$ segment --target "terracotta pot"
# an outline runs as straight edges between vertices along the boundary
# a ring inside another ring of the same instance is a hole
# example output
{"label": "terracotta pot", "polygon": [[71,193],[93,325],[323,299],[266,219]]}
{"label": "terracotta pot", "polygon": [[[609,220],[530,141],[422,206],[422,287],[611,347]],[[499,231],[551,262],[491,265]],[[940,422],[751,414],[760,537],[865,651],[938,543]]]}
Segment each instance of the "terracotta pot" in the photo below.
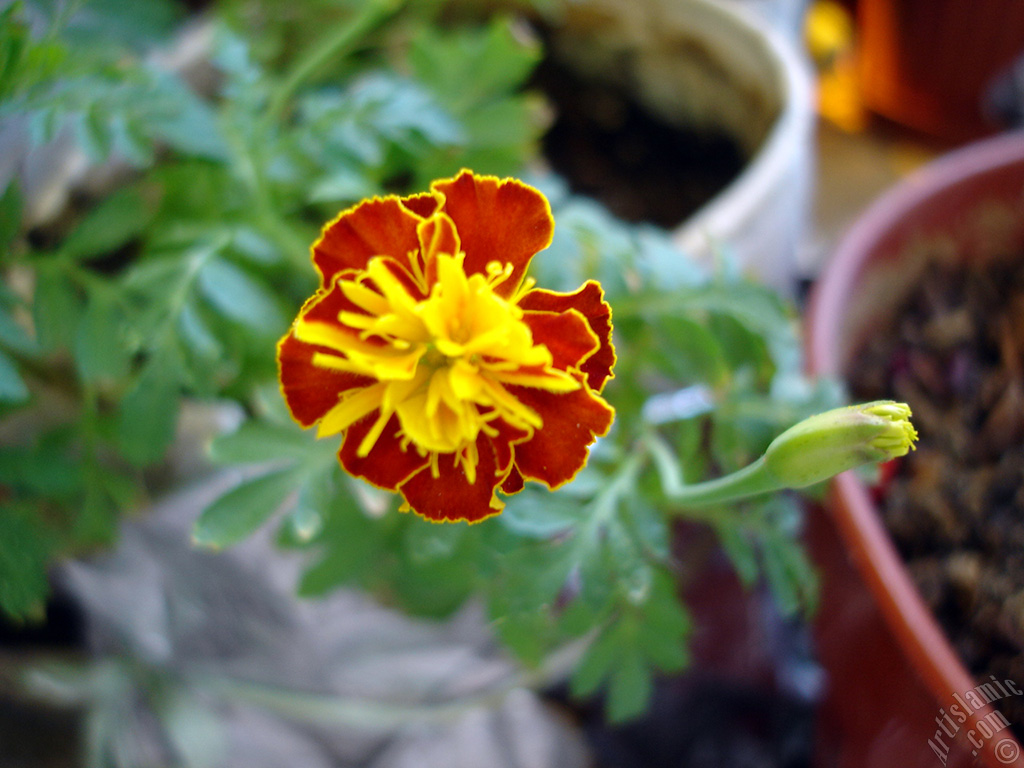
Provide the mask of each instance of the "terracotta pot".
{"label": "terracotta pot", "polygon": [[866,104],[880,114],[914,128],[948,140],[963,141],[991,133],[997,125],[985,115],[986,92],[1024,50],[1024,4],[1016,0],[861,0],[858,6],[861,89]]}
{"label": "terracotta pot", "polygon": [[[982,682],[972,679],[914,586],[881,520],[869,489],[851,472],[835,479],[826,511],[817,511],[809,521],[809,542],[823,579],[822,607],[815,623],[820,657],[829,677],[829,689],[821,712],[819,756],[821,765],[860,766],[1024,766],[1021,747],[1007,729],[985,738],[991,706],[981,708],[955,729],[944,718],[963,695]],[[932,250],[914,246],[943,239],[960,258],[978,258],[997,245],[1024,248],[1024,134],[1010,134],[969,146],[937,160],[883,195],[848,232],[816,288],[808,317],[809,368],[815,374],[840,378],[855,362],[858,346],[869,334],[892,327],[887,314],[918,273],[916,263]]]}

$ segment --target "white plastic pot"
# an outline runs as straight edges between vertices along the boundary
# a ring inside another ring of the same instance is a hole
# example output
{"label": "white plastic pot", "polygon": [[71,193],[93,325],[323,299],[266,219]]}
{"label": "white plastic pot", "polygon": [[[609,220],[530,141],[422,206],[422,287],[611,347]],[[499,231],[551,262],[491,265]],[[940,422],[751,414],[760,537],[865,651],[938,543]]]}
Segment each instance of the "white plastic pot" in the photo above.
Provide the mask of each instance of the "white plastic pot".
{"label": "white plastic pot", "polygon": [[732,252],[745,271],[786,293],[793,290],[798,271],[797,251],[808,223],[814,155],[814,120],[812,80],[809,65],[794,45],[760,16],[730,0],[578,0],[563,6],[556,42],[560,54],[583,72],[607,78],[635,89],[636,98],[665,121],[682,126],[725,130],[751,158],[739,176],[672,233],[680,250],[699,259],[710,259],[723,250]]}

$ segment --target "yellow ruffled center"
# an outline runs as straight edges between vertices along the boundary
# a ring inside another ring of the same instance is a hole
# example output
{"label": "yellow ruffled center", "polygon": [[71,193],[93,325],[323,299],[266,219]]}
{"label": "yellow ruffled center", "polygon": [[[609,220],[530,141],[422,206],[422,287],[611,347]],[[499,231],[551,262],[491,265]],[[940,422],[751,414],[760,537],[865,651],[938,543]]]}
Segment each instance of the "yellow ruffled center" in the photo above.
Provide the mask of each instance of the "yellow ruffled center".
{"label": "yellow ruffled center", "polygon": [[338,324],[299,318],[294,335],[301,341],[332,350],[315,352],[312,363],[322,368],[362,375],[376,380],[371,385],[342,392],[338,403],[320,420],[318,436],[335,434],[377,411],[376,419],[356,450],[361,457],[369,454],[393,415],[397,414],[403,450],[412,444],[422,456],[430,455],[432,473],[437,477],[439,455],[453,454],[456,465],[461,464],[470,483],[475,482],[478,460],[476,442],[479,434],[498,435],[493,422],[500,419],[513,428],[530,433],[542,426],[541,417],[511,394],[505,385],[522,385],[563,394],[581,388],[581,383],[564,371],[553,368],[551,352],[542,344],[535,344],[519,305],[496,294],[493,289],[510,275],[511,267],[492,262],[486,275],[464,273],[464,254],[436,256],[436,279],[425,299],[415,297],[393,271],[386,256],[372,258],[363,272],[339,276],[336,286],[359,311],[340,311]]}

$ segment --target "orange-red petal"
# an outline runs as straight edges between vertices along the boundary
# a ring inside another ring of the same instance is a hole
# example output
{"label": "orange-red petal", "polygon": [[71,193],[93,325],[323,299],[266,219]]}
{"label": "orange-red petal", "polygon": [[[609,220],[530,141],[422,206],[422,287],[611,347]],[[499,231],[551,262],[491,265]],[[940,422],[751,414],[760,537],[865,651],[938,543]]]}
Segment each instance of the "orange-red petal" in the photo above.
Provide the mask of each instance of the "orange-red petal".
{"label": "orange-red petal", "polygon": [[596,437],[604,436],[610,428],[614,417],[614,410],[587,386],[569,393],[557,394],[534,388],[507,386],[508,390],[524,404],[537,412],[543,420],[543,427],[537,430],[531,440],[515,446],[515,467],[527,479],[539,481],[553,489],[570,481],[586,463],[589,446]]}
{"label": "orange-red petal", "polygon": [[423,218],[428,218],[436,213],[443,202],[441,196],[431,192],[424,192],[401,198],[402,205],[417,215]]}
{"label": "orange-red petal", "polygon": [[437,258],[439,254],[457,255],[461,249],[460,238],[454,223],[450,217],[443,213],[439,213],[423,221],[418,228],[418,233],[426,281],[428,288],[437,281]]}
{"label": "orange-red petal", "polygon": [[452,454],[441,454],[438,462],[439,476],[434,478],[429,467],[418,472],[400,485],[399,489],[411,509],[420,515],[435,522],[456,521],[478,522],[500,512],[501,505],[496,501],[495,490],[504,478],[499,472],[498,459],[490,439],[482,433],[477,438],[478,461],[475,482],[470,484],[461,465],[456,465]]}
{"label": "orange-red petal", "polygon": [[524,479],[520,472],[513,465],[513,467],[501,485],[501,492],[507,495],[513,495],[522,491],[525,485]]}
{"label": "orange-red petal", "polygon": [[514,446],[527,440],[531,437],[531,433],[511,426],[499,419],[491,423],[492,427],[497,430],[497,435],[491,437],[491,443],[495,453],[496,469],[496,474],[503,478],[512,470],[514,458]]}
{"label": "orange-red petal", "polygon": [[363,478],[379,488],[394,491],[414,474],[423,470],[429,464],[429,457],[420,455],[411,445],[403,452],[398,436],[400,425],[396,416],[391,417],[373,447],[365,457],[358,457],[358,447],[375,422],[379,412],[375,412],[369,416],[351,425],[346,431],[339,453],[339,461],[346,471],[355,476]]}
{"label": "orange-red petal", "polygon": [[598,282],[589,281],[574,293],[567,294],[538,289],[527,292],[519,302],[519,306],[525,310],[560,312],[575,309],[585,317],[591,329],[600,341],[600,347],[582,363],[580,369],[587,377],[587,384],[596,392],[601,392],[607,380],[611,377],[616,358],[612,342],[611,306],[603,300],[603,290]]}
{"label": "orange-red petal", "polygon": [[464,170],[456,178],[434,182],[431,189],[442,194],[445,200],[443,210],[454,220],[465,256],[466,274],[486,273],[487,264],[493,261],[512,265],[511,276],[495,288],[495,293],[505,298],[511,297],[518,288],[534,254],[548,246],[552,239],[554,223],[549,204],[541,193],[517,180],[476,175]]}
{"label": "orange-red petal", "polygon": [[577,366],[596,351],[600,343],[584,317],[576,311],[555,312],[537,311],[524,311],[523,320],[531,330],[533,341],[546,347],[552,353],[552,367],[563,371]]}
{"label": "orange-red petal", "polygon": [[422,217],[412,209],[427,210],[428,202],[425,195],[403,201],[395,196],[367,200],[342,212],[323,228],[320,238],[313,245],[313,262],[321,277],[321,286],[327,286],[338,272],[348,269],[363,270],[372,256],[385,255],[392,256],[404,265],[408,265],[408,254],[420,247],[416,229]]}

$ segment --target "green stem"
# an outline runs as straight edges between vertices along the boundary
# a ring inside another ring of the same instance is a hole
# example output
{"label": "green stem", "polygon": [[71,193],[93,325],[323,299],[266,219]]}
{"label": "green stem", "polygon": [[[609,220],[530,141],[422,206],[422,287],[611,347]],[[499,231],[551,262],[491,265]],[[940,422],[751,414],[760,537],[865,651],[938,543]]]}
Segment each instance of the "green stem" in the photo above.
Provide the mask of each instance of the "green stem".
{"label": "green stem", "polygon": [[677,463],[672,459],[670,450],[656,434],[650,433],[644,437],[643,444],[656,465],[666,501],[683,508],[697,508],[730,502],[756,495],[779,490],[784,487],[768,470],[763,457],[736,472],[711,480],[688,485],[681,476]]}
{"label": "green stem", "polygon": [[608,482],[592,502],[593,513],[588,517],[588,525],[595,529],[606,523],[608,519],[614,515],[618,502],[621,497],[631,493],[636,486],[636,478],[648,457],[644,452],[638,451],[629,456],[610,478]]}
{"label": "green stem", "polygon": [[[274,126],[284,113],[290,100],[302,84],[333,58],[339,57],[397,12],[406,0],[371,0],[355,18],[345,20],[323,36],[320,41],[298,60],[270,96],[268,104],[259,125],[251,136],[262,137],[270,136]],[[257,155],[262,148],[230,129],[227,135],[233,146],[235,158],[234,164],[251,193],[256,214],[263,223],[263,227],[288,257],[301,266],[306,266],[308,257],[308,242],[298,236],[280,215],[263,172],[261,159]]]}
{"label": "green stem", "polygon": [[285,108],[288,101],[301,84],[315,73],[331,59],[337,57],[357,43],[396,12],[405,0],[374,0],[367,4],[361,13],[355,19],[347,19],[324,36],[319,44],[310,49],[306,55],[298,60],[285,78],[271,96],[266,113],[266,122],[271,123],[279,119]]}

